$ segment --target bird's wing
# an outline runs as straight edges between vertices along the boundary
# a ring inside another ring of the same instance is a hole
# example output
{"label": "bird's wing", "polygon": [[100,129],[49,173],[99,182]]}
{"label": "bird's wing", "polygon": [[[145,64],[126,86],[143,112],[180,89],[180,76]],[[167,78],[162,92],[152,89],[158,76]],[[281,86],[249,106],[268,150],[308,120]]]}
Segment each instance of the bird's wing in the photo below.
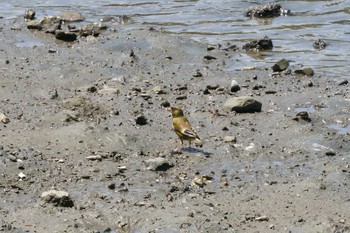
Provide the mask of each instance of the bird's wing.
{"label": "bird's wing", "polygon": [[188,137],[194,138],[198,138],[197,134],[192,130],[187,128],[184,128],[181,133]]}
{"label": "bird's wing", "polygon": [[183,123],[181,133],[185,134],[184,135],[188,137],[195,138],[199,139],[199,138],[195,131],[193,130],[191,125],[187,119],[188,118],[183,118]]}

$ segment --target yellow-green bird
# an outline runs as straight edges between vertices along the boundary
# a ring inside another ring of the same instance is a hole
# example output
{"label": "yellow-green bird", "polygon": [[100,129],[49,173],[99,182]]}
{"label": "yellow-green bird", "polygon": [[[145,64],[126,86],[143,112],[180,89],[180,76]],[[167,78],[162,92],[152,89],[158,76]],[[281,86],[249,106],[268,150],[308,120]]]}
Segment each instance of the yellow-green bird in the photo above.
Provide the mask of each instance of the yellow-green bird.
{"label": "yellow-green bird", "polygon": [[[191,141],[194,141],[201,142],[200,138],[199,137],[193,129],[190,123],[186,117],[184,116],[183,112],[180,108],[172,107],[167,110],[171,111],[173,119],[172,124],[173,122],[173,128],[176,134],[177,134],[181,141],[181,145],[183,145],[183,140],[189,141],[189,146],[191,149]],[[180,150],[180,147],[179,149],[176,150]]]}

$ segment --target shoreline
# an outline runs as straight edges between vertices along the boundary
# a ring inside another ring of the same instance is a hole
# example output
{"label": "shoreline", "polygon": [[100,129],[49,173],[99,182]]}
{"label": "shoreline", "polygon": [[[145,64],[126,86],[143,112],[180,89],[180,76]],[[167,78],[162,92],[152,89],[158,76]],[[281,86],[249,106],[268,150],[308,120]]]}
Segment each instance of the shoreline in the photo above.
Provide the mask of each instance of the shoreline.
{"label": "shoreline", "polygon": [[[333,125],[348,125],[348,85],[340,85],[319,76],[307,77],[292,74],[273,76],[269,66],[239,71],[227,71],[233,61],[229,58],[236,52],[217,49],[207,52],[207,45],[194,42],[185,37],[166,35],[156,31],[105,31],[100,36],[70,44],[56,41],[54,36],[35,31],[27,31],[24,24],[19,25],[22,31],[13,31],[11,21],[2,19],[1,26],[3,35],[0,58],[2,64],[1,93],[2,112],[11,122],[0,124],[1,141],[0,164],[2,175],[0,179],[2,202],[0,209],[3,228],[9,232],[109,232],[185,232],[328,232],[347,231],[350,227],[348,187],[350,180],[349,134],[329,128]],[[182,107],[204,144],[193,152],[184,149],[181,155],[170,153],[180,142],[171,127],[171,116],[163,107],[168,103]],[[224,111],[223,106],[229,98],[250,95],[262,103],[262,111],[254,113],[237,113]],[[67,192],[74,203],[72,207],[57,206],[42,198],[43,193],[52,189]],[[164,158],[170,166],[166,171],[147,169],[154,158]],[[23,38],[30,41],[40,40],[40,44],[28,47],[16,47],[16,43],[23,42]],[[234,93],[229,93],[231,80],[236,80],[242,89]],[[297,117],[299,111],[308,111],[311,123]],[[140,117],[144,120],[145,124],[138,124]],[[227,141],[228,136],[237,140]],[[206,55],[217,59],[205,59]]]}

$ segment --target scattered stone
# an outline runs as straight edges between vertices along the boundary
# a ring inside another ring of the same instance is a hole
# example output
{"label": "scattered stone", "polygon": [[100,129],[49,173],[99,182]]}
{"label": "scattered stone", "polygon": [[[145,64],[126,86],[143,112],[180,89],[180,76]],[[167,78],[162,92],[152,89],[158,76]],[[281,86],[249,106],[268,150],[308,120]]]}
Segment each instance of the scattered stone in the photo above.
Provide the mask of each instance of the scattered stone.
{"label": "scattered stone", "polygon": [[347,85],[348,84],[348,80],[344,79],[345,80],[341,80],[339,83],[338,81],[338,85]]}
{"label": "scattered stone", "polygon": [[209,61],[210,60],[216,60],[217,58],[213,56],[209,55],[205,55],[204,58],[205,59]]}
{"label": "scattered stone", "polygon": [[91,23],[90,24],[84,25],[84,26],[80,28],[79,32],[80,36],[86,37],[90,35],[94,36],[95,37],[100,36],[98,35],[102,32],[100,31],[103,30],[107,29],[107,25],[100,23],[101,24]]}
{"label": "scattered stone", "polygon": [[196,77],[202,77],[203,76],[201,72],[199,70],[195,70],[197,71],[191,76]]}
{"label": "scattered stone", "polygon": [[312,68],[306,68],[302,69],[296,70],[294,71],[297,75],[298,74],[309,76],[313,76],[314,74],[314,72]]}
{"label": "scattered stone", "polygon": [[108,188],[112,190],[114,190],[116,187],[115,183],[112,183],[108,185]]}
{"label": "scattered stone", "polygon": [[321,50],[325,49],[328,44],[323,40],[321,39],[316,40],[313,44],[313,47],[316,49]]}
{"label": "scattered stone", "polygon": [[219,88],[219,85],[217,84],[209,84],[211,85],[207,85],[206,88],[209,90],[215,90]]}
{"label": "scattered stone", "polygon": [[272,66],[272,70],[275,72],[280,72],[286,70],[289,66],[289,61],[285,59],[283,59],[277,62]]}
{"label": "scattered stone", "polygon": [[59,40],[68,41],[68,42],[75,41],[77,38],[77,34],[70,32],[68,32],[60,30],[56,30],[55,33],[55,38]]}
{"label": "scattered stone", "polygon": [[23,179],[27,176],[22,172],[20,172],[18,175],[20,179]]}
{"label": "scattered stone", "polygon": [[155,86],[153,89],[154,92],[158,95],[162,94],[166,94],[166,91],[160,86]]}
{"label": "scattered stone", "polygon": [[237,141],[236,136],[225,136],[224,138],[224,142],[229,143],[236,143]]}
{"label": "scattered stone", "polygon": [[154,158],[146,160],[145,161],[146,165],[146,169],[148,170],[155,171],[165,171],[172,167],[173,167],[165,158],[157,157],[158,158]]}
{"label": "scattered stone", "polygon": [[113,88],[106,85],[105,85],[101,88],[103,89],[98,90],[98,94],[105,95],[118,95],[120,93],[119,89]]}
{"label": "scattered stone", "polygon": [[115,20],[116,22],[115,17],[111,16],[105,16],[101,18],[100,21],[101,22],[115,22]]}
{"label": "scattered stone", "polygon": [[26,22],[27,29],[40,30],[44,29],[43,28],[40,21],[38,20],[33,20]]}
{"label": "scattered stone", "polygon": [[68,193],[64,191],[50,190],[42,193],[41,198],[45,203],[50,203],[54,205],[54,206],[67,207],[73,207],[74,205],[73,201],[69,193]]}
{"label": "scattered stone", "polygon": [[165,101],[161,103],[161,106],[165,108],[167,108],[171,106],[170,103],[171,102]]}
{"label": "scattered stone", "polygon": [[28,20],[34,20],[35,18],[36,12],[34,10],[30,9],[26,9],[24,14],[24,18]]}
{"label": "scattered stone", "polygon": [[140,115],[136,117],[135,121],[137,125],[146,125],[147,123],[147,119],[144,115]]}
{"label": "scattered stone", "polygon": [[297,113],[295,118],[293,118],[293,120],[298,121],[300,120],[298,119],[301,119],[308,122],[311,122],[311,118],[309,116],[308,112],[304,111]]}
{"label": "scattered stone", "polygon": [[262,103],[256,100],[252,97],[248,96],[242,96],[240,97],[235,97],[227,100],[224,105],[224,110],[229,111],[234,111],[238,113],[243,113],[260,112],[262,107]]}
{"label": "scattered stone", "polygon": [[236,80],[232,80],[231,82],[230,89],[231,92],[236,92],[240,90],[240,86]]}
{"label": "scattered stone", "polygon": [[273,90],[268,90],[264,92],[266,93],[264,94],[275,94],[278,92]]}
{"label": "scattered stone", "polygon": [[337,154],[333,151],[327,151],[325,154],[328,156],[334,156]]}
{"label": "scattered stone", "polygon": [[10,122],[10,120],[5,114],[1,113],[0,114],[0,122],[4,123],[5,124],[6,124]]}
{"label": "scattered stone", "polygon": [[17,162],[17,157],[14,155],[10,155],[9,154],[8,159],[13,162]]}
{"label": "scattered stone", "polygon": [[191,186],[195,186],[204,187],[207,183],[212,181],[213,179],[214,178],[209,176],[203,175],[205,176],[195,176],[193,180],[191,182]]}
{"label": "scattered stone", "polygon": [[249,50],[261,51],[262,50],[269,50],[273,49],[273,44],[271,39],[266,36],[263,39],[255,40],[248,43],[243,46],[242,49]]}
{"label": "scattered stone", "polygon": [[73,11],[69,11],[67,12],[63,12],[60,16],[60,18],[64,21],[70,22],[74,22],[83,21],[85,19],[83,15],[81,13]]}
{"label": "scattered stone", "polygon": [[267,221],[270,219],[266,216],[264,215],[262,216],[256,217],[255,220],[258,221]]}
{"label": "scattered stone", "polygon": [[120,17],[119,15],[119,23],[121,24],[125,24],[129,22],[131,18],[129,16],[125,15],[121,15]]}
{"label": "scattered stone", "polygon": [[86,157],[87,160],[96,161],[94,160],[102,161],[102,156],[100,155],[94,155]]}
{"label": "scattered stone", "polygon": [[290,10],[286,9],[283,9],[280,4],[274,3],[269,3],[265,5],[260,5],[251,7],[246,10],[244,14],[247,17],[265,18],[269,18],[276,17],[283,15],[287,15],[290,14]]}

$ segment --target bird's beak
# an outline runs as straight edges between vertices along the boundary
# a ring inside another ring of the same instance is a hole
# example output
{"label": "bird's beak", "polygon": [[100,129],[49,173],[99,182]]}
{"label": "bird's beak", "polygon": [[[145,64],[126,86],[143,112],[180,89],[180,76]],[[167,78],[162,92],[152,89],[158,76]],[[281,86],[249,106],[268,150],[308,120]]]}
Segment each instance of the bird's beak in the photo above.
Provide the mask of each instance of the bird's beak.
{"label": "bird's beak", "polygon": [[166,110],[170,112],[171,112],[171,107],[167,107]]}

